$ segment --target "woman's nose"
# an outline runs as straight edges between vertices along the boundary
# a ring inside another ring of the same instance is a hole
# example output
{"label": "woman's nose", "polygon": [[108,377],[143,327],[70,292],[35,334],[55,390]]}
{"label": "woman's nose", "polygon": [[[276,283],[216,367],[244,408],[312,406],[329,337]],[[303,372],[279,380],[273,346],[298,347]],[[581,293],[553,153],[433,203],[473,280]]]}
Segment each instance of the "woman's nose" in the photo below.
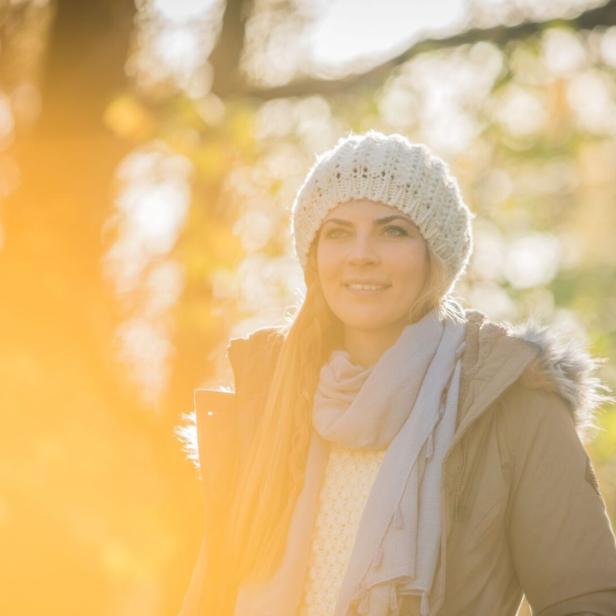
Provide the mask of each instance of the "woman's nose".
{"label": "woman's nose", "polygon": [[380,258],[376,247],[369,237],[365,237],[357,236],[353,242],[348,257],[349,262],[354,264],[363,263],[378,262]]}

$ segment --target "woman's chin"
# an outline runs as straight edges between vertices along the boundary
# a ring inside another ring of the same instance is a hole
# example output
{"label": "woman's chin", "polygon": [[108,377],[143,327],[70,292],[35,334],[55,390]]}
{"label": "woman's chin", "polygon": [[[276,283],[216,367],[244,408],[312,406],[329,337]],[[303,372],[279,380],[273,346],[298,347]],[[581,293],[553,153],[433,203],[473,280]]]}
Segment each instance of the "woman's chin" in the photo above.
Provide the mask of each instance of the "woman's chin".
{"label": "woman's chin", "polygon": [[356,311],[352,314],[348,313],[339,317],[345,327],[361,330],[373,330],[386,329],[390,328],[398,323],[398,319],[388,319],[384,318],[383,311],[375,310],[370,311],[363,311],[359,315]]}

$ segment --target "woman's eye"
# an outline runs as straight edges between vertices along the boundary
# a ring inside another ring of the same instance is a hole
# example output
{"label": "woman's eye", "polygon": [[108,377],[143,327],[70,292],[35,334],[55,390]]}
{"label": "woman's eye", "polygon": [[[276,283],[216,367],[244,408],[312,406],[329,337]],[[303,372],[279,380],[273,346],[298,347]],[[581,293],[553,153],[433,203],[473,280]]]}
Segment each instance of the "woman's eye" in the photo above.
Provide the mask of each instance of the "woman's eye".
{"label": "woman's eye", "polygon": [[344,234],[344,230],[340,228],[335,228],[337,229],[332,229],[326,232],[325,235],[326,238],[333,238],[340,237],[340,233]]}
{"label": "woman's eye", "polygon": [[409,235],[407,231],[402,227],[394,225],[390,225],[392,226],[388,226],[385,228],[385,232],[394,231],[393,235],[396,236],[405,236]]}

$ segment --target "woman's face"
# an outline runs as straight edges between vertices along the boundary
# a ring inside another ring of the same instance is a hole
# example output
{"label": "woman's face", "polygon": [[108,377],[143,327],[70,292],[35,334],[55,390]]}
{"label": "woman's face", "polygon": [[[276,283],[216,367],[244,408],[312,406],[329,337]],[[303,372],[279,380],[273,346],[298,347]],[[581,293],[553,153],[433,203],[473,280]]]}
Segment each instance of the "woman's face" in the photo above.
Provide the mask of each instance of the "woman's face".
{"label": "woman's face", "polygon": [[[408,314],[426,279],[428,267],[428,254],[426,242],[413,222],[398,209],[375,201],[362,199],[345,202],[330,210],[318,233],[317,256],[317,270],[323,293],[330,308],[347,329],[367,330],[400,331],[408,322]],[[362,289],[353,284],[370,286]]]}

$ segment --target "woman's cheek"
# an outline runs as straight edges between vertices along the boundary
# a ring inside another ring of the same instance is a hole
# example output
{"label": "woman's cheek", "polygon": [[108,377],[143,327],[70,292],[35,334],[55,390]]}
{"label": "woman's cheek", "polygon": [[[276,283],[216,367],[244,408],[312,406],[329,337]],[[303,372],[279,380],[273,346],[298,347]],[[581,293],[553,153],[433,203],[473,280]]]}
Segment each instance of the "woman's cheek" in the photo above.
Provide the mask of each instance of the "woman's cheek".
{"label": "woman's cheek", "polygon": [[406,250],[395,250],[390,253],[388,260],[393,271],[399,272],[399,276],[406,279],[411,273],[414,277],[426,271],[427,265],[427,253],[424,245],[418,242],[413,242],[406,246]]}
{"label": "woman's cheek", "polygon": [[332,279],[337,275],[343,262],[343,255],[341,249],[331,246],[324,246],[320,251],[318,255],[317,264],[318,269],[323,278]]}

